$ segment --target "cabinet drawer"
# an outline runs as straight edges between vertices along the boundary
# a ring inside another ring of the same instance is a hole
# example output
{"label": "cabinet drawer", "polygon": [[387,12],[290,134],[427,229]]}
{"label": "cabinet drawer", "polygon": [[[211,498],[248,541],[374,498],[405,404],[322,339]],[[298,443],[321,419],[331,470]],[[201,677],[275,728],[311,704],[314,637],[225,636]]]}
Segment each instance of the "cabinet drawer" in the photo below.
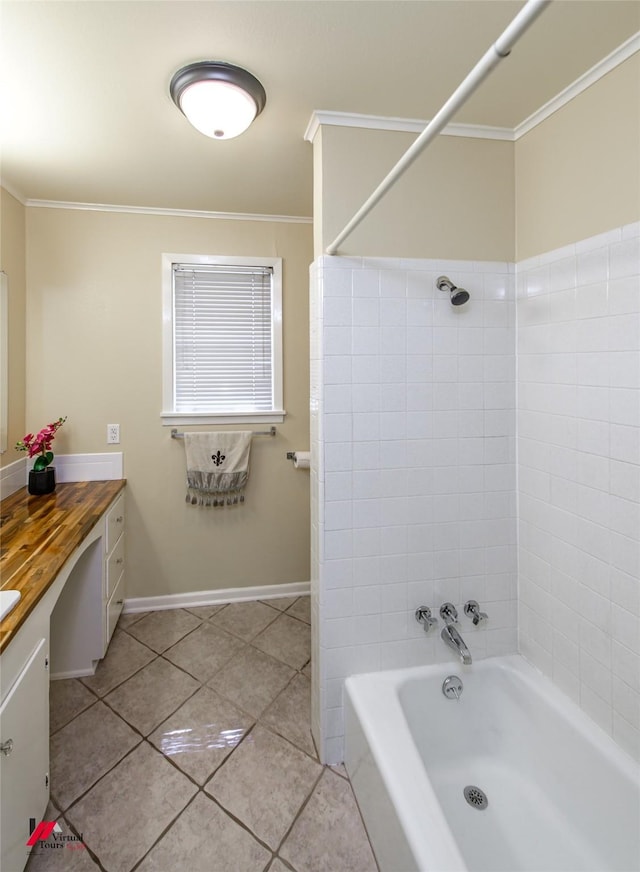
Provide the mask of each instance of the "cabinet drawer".
{"label": "cabinet drawer", "polygon": [[110,552],[123,532],[125,520],[125,503],[124,494],[121,494],[106,515],[106,537],[105,548],[106,554]]}
{"label": "cabinet drawer", "polygon": [[107,561],[106,580],[106,600],[110,598],[124,570],[125,542],[125,537],[121,536]]}
{"label": "cabinet drawer", "polygon": [[112,595],[108,603],[106,613],[106,641],[105,650],[108,645],[116,626],[119,617],[123,609],[124,597],[124,573],[120,578]]}

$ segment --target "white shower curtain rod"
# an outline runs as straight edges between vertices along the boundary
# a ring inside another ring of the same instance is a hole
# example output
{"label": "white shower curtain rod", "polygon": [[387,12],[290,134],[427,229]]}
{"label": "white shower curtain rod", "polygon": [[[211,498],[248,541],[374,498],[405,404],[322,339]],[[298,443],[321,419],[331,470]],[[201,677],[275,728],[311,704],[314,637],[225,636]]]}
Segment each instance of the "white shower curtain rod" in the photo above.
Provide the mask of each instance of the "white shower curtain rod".
{"label": "white shower curtain rod", "polygon": [[529,0],[526,4],[464,80],[359,210],[347,224],[342,231],[326,249],[326,254],[335,255],[339,247],[422,152],[439,133],[502,59],[508,56],[513,46],[534,21],[552,1],[550,0]]}

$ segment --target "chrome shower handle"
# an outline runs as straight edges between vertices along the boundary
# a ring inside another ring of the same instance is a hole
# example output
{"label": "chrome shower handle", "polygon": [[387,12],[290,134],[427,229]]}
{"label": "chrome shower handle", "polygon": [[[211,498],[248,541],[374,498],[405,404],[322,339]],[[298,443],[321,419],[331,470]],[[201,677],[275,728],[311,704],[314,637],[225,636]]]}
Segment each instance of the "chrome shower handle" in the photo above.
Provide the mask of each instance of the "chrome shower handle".
{"label": "chrome shower handle", "polygon": [[474,625],[477,626],[488,619],[488,615],[480,610],[478,602],[474,600],[470,600],[465,603],[464,610],[465,615],[471,618]]}
{"label": "chrome shower handle", "polygon": [[443,603],[440,608],[440,615],[447,626],[457,623],[458,615],[456,607],[450,602]]}
{"label": "chrome shower handle", "polygon": [[420,606],[415,612],[415,617],[417,621],[423,625],[424,632],[427,634],[432,627],[437,625],[437,619],[432,616],[430,607]]}

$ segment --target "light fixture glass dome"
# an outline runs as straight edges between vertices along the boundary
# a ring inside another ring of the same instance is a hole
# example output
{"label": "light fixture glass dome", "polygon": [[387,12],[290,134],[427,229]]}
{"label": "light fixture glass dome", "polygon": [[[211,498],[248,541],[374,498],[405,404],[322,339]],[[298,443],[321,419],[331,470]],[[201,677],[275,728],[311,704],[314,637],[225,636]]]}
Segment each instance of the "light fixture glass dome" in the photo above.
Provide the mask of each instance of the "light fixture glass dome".
{"label": "light fixture glass dome", "polygon": [[200,62],[184,67],[173,76],[170,87],[170,92],[173,100],[194,127],[207,136],[218,139],[228,139],[239,135],[246,130],[265,106],[266,94],[260,82],[244,69],[222,62]]}

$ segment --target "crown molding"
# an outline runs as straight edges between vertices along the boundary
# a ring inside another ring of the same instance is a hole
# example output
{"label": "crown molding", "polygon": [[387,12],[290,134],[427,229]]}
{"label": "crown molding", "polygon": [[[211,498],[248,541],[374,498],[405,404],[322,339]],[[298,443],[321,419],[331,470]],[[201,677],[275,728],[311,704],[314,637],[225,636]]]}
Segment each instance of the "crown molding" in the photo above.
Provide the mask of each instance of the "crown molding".
{"label": "crown molding", "polygon": [[[640,50],[640,31],[631,37],[513,129],[480,125],[449,124],[441,131],[441,135],[511,141],[516,141],[555,112]],[[417,133],[421,133],[430,122],[423,120],[316,110],[312,114],[304,135],[304,141],[313,141],[321,125],[325,125]]]}
{"label": "crown molding", "polygon": [[514,129],[514,137],[516,141],[595,83],[640,50],[640,31],[631,37],[572,83],[566,88],[532,114]]}
{"label": "crown molding", "polygon": [[23,204],[30,208],[41,208],[122,213],[172,217],[178,217],[246,221],[273,222],[300,224],[311,224],[313,220],[311,217],[242,213],[170,209],[109,204],[69,202],[51,200],[27,199]]}
{"label": "crown molding", "polygon": [[[312,114],[304,135],[304,140],[312,143],[320,126],[324,125],[381,130],[407,132],[420,134],[430,121],[425,120],[328,111],[324,110],[316,110]],[[475,138],[513,141],[514,135],[512,129],[482,125],[449,124],[441,131],[441,135]]]}

